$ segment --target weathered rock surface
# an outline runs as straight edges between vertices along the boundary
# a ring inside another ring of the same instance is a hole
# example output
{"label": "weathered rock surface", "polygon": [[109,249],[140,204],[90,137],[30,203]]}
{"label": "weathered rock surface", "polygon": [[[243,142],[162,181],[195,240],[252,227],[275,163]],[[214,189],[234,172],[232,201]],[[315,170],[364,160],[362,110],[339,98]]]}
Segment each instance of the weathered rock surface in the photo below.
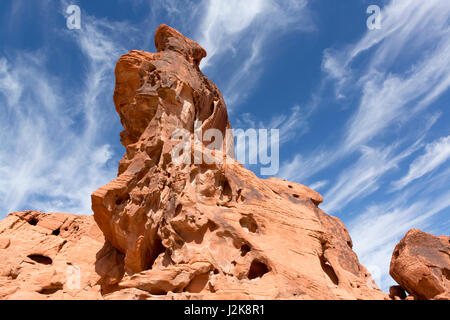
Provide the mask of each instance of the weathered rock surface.
{"label": "weathered rock surface", "polygon": [[100,277],[96,270],[96,262],[98,253],[104,245],[105,241],[102,233],[97,226],[91,216],[78,216],[60,213],[45,213],[30,211],[12,213],[6,218],[0,222],[0,299],[101,299],[100,287],[97,283]]}
{"label": "weathered rock surface", "polygon": [[[199,63],[206,53],[200,46],[164,24],[158,28],[155,38],[158,54],[134,50],[121,57],[117,63],[114,102],[124,128],[120,139],[127,151],[119,164],[118,177],[92,194],[92,206],[96,227],[91,217],[29,212],[12,214],[0,223],[0,242],[1,298],[46,298],[165,299],[384,299],[388,296],[379,290],[353,251],[351,238],[342,222],[319,209],[322,198],[320,194],[302,185],[274,178],[262,180],[233,159],[231,138],[215,142],[221,149],[212,151],[208,143],[189,142],[191,149],[184,156],[185,161],[177,161],[172,152],[180,142],[171,138],[176,129],[185,129],[190,139],[198,134],[195,123],[201,121],[201,130],[214,129],[225,137],[230,126],[224,101],[218,88],[200,72]],[[82,284],[75,291],[63,276],[70,265],[80,267]]]}
{"label": "weathered rock surface", "polygon": [[359,263],[347,231],[339,219],[329,216],[317,207],[323,199],[319,194],[302,185],[273,178],[263,181],[238,163],[227,150],[231,142],[225,140],[218,145],[223,147],[213,152],[207,147],[209,143],[194,143],[186,159],[204,158],[197,164],[177,163],[172,157],[172,149],[181,142],[171,139],[173,132],[181,128],[187,130],[192,140],[196,132],[194,123],[201,120],[203,132],[211,128],[217,129],[225,137],[230,126],[224,101],[218,88],[200,72],[198,65],[206,53],[199,45],[166,26],[160,26],[155,37],[158,54],[133,50],[119,59],[116,69],[116,86],[114,101],[124,127],[121,140],[127,151],[119,166],[119,173],[116,179],[92,194],[92,206],[95,220],[112,245],[124,254],[125,274],[121,280],[105,289],[118,297],[120,291],[138,295],[145,291],[152,295],[200,298],[241,299],[363,299],[384,298],[385,294],[378,290],[366,269]]}
{"label": "weathered rock surface", "polygon": [[394,280],[398,283],[411,295],[416,299],[450,299],[450,236],[445,236],[437,237],[431,234],[421,231],[417,229],[413,229],[408,232],[403,239],[399,242],[394,250],[390,266],[390,273]]}

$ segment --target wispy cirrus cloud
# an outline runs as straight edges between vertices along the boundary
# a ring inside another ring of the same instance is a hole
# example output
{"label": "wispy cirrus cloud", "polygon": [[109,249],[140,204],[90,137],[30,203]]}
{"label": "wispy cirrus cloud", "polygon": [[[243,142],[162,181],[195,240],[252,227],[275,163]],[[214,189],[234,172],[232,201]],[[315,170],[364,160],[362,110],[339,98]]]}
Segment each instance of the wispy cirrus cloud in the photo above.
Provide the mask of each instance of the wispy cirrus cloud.
{"label": "wispy cirrus cloud", "polygon": [[[340,50],[328,49],[324,53],[323,69],[329,76],[337,81],[338,95],[344,95],[350,90],[355,90],[354,83],[362,90],[360,101],[357,111],[348,123],[348,130],[343,144],[344,148],[353,149],[370,141],[393,123],[404,123],[415,114],[428,106],[450,87],[450,45],[448,20],[450,16],[450,3],[433,0],[427,2],[411,1],[392,1],[383,8],[382,30],[367,31],[359,41]],[[365,67],[357,69],[352,67],[353,62],[362,55],[369,56],[368,62]],[[399,65],[404,65],[397,71],[392,71],[393,67],[397,69]]]}
{"label": "wispy cirrus cloud", "polygon": [[[388,196],[393,199],[369,207],[363,214],[350,221],[350,231],[356,245],[355,249],[363,264],[379,266],[381,286],[384,290],[393,281],[388,278],[389,263],[393,248],[409,228],[425,228],[431,217],[450,207],[448,190],[445,186],[445,174],[437,173],[436,178],[441,189],[437,189],[432,193],[424,194],[425,185],[414,185],[412,182],[436,169],[448,159],[446,137],[425,147],[425,153],[410,164],[409,172],[402,179],[392,182],[381,178],[422,147],[420,142],[439,117],[439,112],[431,116],[425,115],[424,110],[432,108],[434,102],[450,88],[450,45],[449,31],[450,3],[432,0],[427,2],[413,1],[392,1],[383,8],[382,30],[367,31],[360,40],[339,50],[326,50],[322,67],[328,78],[335,80],[337,100],[350,95],[359,96],[357,109],[349,119],[338,150],[343,157],[348,157],[358,150],[373,150],[364,155],[354,164],[344,169],[335,183],[325,196],[324,208],[333,212],[344,209],[354,199],[374,193],[384,184],[393,185],[396,191],[408,186],[401,194],[395,193]],[[404,135],[405,130],[417,115],[429,118],[418,141],[416,132]],[[411,147],[397,152],[391,147],[405,140],[411,140]],[[355,62],[362,60],[367,61],[362,67]],[[383,145],[374,150],[371,144]]]}
{"label": "wispy cirrus cloud", "polygon": [[[153,38],[138,31],[145,25],[155,26],[147,20],[133,23],[115,22],[90,16],[81,5],[82,15],[81,30],[71,31],[65,29],[65,25],[56,31],[57,36],[69,39],[82,56],[79,72],[82,80],[76,84],[56,78],[47,67],[50,57],[46,51],[28,53],[19,51],[0,58],[0,97],[8,111],[1,119],[2,127],[0,153],[0,171],[5,174],[0,178],[2,207],[4,213],[14,210],[33,208],[80,213],[90,213],[90,193],[98,187],[112,179],[116,172],[115,164],[110,166],[109,160],[121,156],[116,154],[105,134],[111,131],[111,123],[118,122],[111,100],[114,83],[114,65],[120,55],[127,52],[130,45],[148,44]],[[185,9],[179,10],[179,2],[169,1],[155,2],[149,15],[155,16],[163,11],[167,12],[167,21],[186,21],[173,26],[181,27],[181,31],[197,40],[209,50],[209,59],[220,60],[230,55],[235,64],[235,71],[227,82],[229,90],[237,101],[251,88],[251,81],[243,81],[250,73],[252,81],[257,79],[257,65],[264,57],[262,50],[274,32],[290,32],[288,26],[296,30],[307,30],[311,25],[305,14],[307,1],[303,0],[282,1],[272,0],[260,0],[244,5],[241,1],[221,2],[205,0],[201,2],[184,1]],[[281,122],[286,121],[290,123],[282,132],[283,140],[289,139],[298,122],[300,110],[293,108],[294,115],[274,118],[270,126],[281,126]],[[72,3],[60,0],[60,11],[51,13],[65,16],[65,8]],[[34,9],[45,13],[48,7],[37,5]],[[17,16],[18,5],[14,5],[12,9]],[[303,23],[296,25],[300,18]],[[216,11],[219,5],[223,10]],[[205,66],[211,70],[213,65]]]}
{"label": "wispy cirrus cloud", "polygon": [[203,2],[205,14],[197,32],[198,36],[198,40],[205,48],[208,52],[208,56],[203,62],[203,67],[207,67],[212,61],[222,55],[231,53],[236,55],[236,51],[243,46],[243,40],[249,45],[250,51],[249,58],[244,62],[250,64],[255,61],[259,53],[261,42],[275,31],[287,32],[287,27],[297,30],[311,30],[313,26],[308,14],[306,0],[290,0],[286,1],[270,0],[257,0],[250,2],[244,2],[237,0],[231,0],[226,2],[218,0],[207,0]]}
{"label": "wispy cirrus cloud", "polygon": [[382,289],[387,290],[394,282],[389,276],[389,266],[393,251],[396,245],[406,233],[409,230],[413,228],[425,228],[429,226],[428,221],[434,216],[440,214],[450,207],[450,194],[448,191],[435,194],[433,197],[417,197],[416,195],[412,198],[399,197],[399,199],[377,204],[369,207],[356,218],[349,222],[348,226],[354,243],[354,248],[363,264],[371,270],[377,270],[379,277],[377,281]]}
{"label": "wispy cirrus cloud", "polygon": [[[450,3],[432,0],[428,2],[408,1],[392,1],[383,8],[383,21],[381,30],[365,32],[359,40],[340,49],[325,49],[322,67],[328,79],[333,79],[337,87],[337,100],[350,93],[358,99],[357,107],[349,119],[338,144],[331,150],[327,150],[320,146],[309,155],[296,155],[281,168],[280,175],[286,178],[299,179],[306,179],[342,159],[348,157],[377,140],[378,145],[383,144],[383,138],[389,133],[393,145],[405,136],[395,134],[401,128],[405,128],[413,117],[427,108],[440,96],[447,91],[450,85],[450,41],[447,35],[449,30],[448,21],[450,17]],[[354,67],[354,61],[364,54],[366,65]],[[432,125],[437,119],[433,115],[429,121]]]}
{"label": "wispy cirrus cloud", "polygon": [[394,146],[381,149],[377,149],[366,147],[362,148],[362,155],[355,164],[340,174],[338,180],[329,191],[325,194],[324,198],[326,199],[322,207],[326,211],[337,211],[343,208],[353,200],[375,192],[379,187],[379,181],[382,176],[391,170],[397,167],[401,161],[418,149],[418,144],[416,144],[396,154]]}
{"label": "wispy cirrus cloud", "polygon": [[309,189],[310,188],[317,191],[318,190],[319,190],[323,188],[328,185],[329,181],[327,180],[321,180],[309,185]]}
{"label": "wispy cirrus cloud", "polygon": [[[410,228],[426,228],[432,216],[449,209],[448,170],[443,173],[437,171],[448,159],[448,136],[425,146],[425,152],[412,162],[406,175],[392,182],[388,173],[398,172],[400,167],[407,164],[410,157],[421,149],[428,133],[442,115],[433,103],[450,89],[450,41],[449,34],[450,3],[436,0],[424,1],[402,1],[390,1],[382,10],[382,30],[366,31],[358,41],[336,48],[329,48],[324,51],[322,66],[325,80],[335,85],[335,101],[340,104],[355,101],[354,110],[348,119],[335,146],[327,149],[321,144],[308,154],[296,154],[280,168],[280,177],[305,182],[325,171],[330,182],[321,207],[330,213],[347,218],[356,250],[363,264],[379,276],[380,284],[385,291],[392,281],[389,277],[389,263],[394,246]],[[372,198],[376,203],[357,213],[357,218],[349,219],[344,210],[355,200],[360,200],[378,193],[383,194],[381,203]],[[423,193],[429,186],[423,181],[423,177],[436,188],[433,192]],[[331,177],[329,167],[335,168],[336,178]],[[417,123],[419,117],[426,120]],[[401,189],[403,194],[395,192]]]}
{"label": "wispy cirrus cloud", "polygon": [[107,138],[99,133],[110,129],[114,113],[111,96],[114,84],[114,65],[119,56],[125,52],[118,39],[112,36],[123,26],[96,19],[83,14],[83,30],[71,31],[66,30],[60,33],[66,40],[71,38],[83,57],[82,80],[74,86],[62,81],[51,73],[47,68],[49,61],[48,51],[29,52],[17,51],[7,56],[0,57],[0,100],[5,111],[0,117],[2,129],[0,133],[0,194],[2,215],[15,210],[32,209],[87,214],[91,212],[90,195],[92,191],[114,178],[117,166],[109,164],[114,152]]}
{"label": "wispy cirrus cloud", "polygon": [[229,111],[233,111],[236,105],[244,101],[247,93],[256,83],[262,71],[259,67],[265,57],[264,48],[272,41],[271,37],[282,35],[294,31],[314,31],[314,25],[310,17],[307,0],[290,0],[286,1],[274,0],[258,0],[247,2],[236,0],[225,1],[217,0],[204,0],[202,4],[203,16],[194,37],[207,51],[208,55],[202,62],[202,69],[209,72],[218,61],[233,65],[234,74],[230,75],[224,85],[223,92]]}
{"label": "wispy cirrus cloud", "polygon": [[[255,117],[249,113],[243,113],[242,116],[236,119],[237,126],[233,129],[236,136],[240,135],[244,136],[247,135],[248,139],[236,139],[235,148],[236,155],[241,156],[249,154],[250,164],[257,164],[257,156],[268,155],[269,148],[272,161],[276,161],[276,167],[279,167],[278,157],[279,153],[279,149],[293,139],[298,138],[308,131],[307,120],[307,111],[295,104],[287,113],[273,115],[275,116],[266,121],[255,121]],[[261,133],[261,130],[268,133],[266,139],[270,139],[270,143],[263,143],[267,141]],[[273,129],[278,130],[276,140],[272,133]],[[248,138],[252,140],[252,148],[251,150]],[[248,168],[248,163],[244,163]],[[276,147],[278,151],[273,150]],[[241,162],[245,159],[239,159]],[[278,159],[273,159],[275,157]]]}
{"label": "wispy cirrus cloud", "polygon": [[391,183],[395,191],[401,189],[413,181],[420,178],[430,172],[436,169],[444,163],[450,158],[450,136],[447,136],[426,145],[425,149],[425,153],[421,155],[417,158],[410,164],[408,173],[400,179]]}

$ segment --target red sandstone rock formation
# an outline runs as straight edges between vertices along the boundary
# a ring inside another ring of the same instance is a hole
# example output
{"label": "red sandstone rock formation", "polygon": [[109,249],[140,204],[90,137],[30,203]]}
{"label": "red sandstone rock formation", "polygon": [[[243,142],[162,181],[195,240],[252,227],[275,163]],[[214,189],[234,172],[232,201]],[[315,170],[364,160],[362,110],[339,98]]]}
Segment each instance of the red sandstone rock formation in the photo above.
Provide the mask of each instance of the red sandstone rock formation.
{"label": "red sandstone rock formation", "polygon": [[450,299],[450,236],[445,236],[437,237],[431,234],[415,229],[409,231],[401,241],[397,245],[393,253],[390,268],[390,273],[394,280],[398,283],[411,295],[416,299]]}
{"label": "red sandstone rock formation", "polygon": [[172,132],[183,127],[194,137],[194,121],[202,121],[202,129],[215,128],[225,135],[230,126],[224,101],[218,88],[200,72],[198,63],[207,54],[199,45],[166,26],[159,26],[155,39],[158,54],[134,51],[121,57],[117,63],[114,101],[125,130],[121,134],[123,144],[128,151],[120,162],[118,178],[92,194],[92,206],[95,219],[108,241],[124,255],[124,277],[118,281],[109,281],[108,292],[138,292],[164,296],[170,292],[179,297],[242,299],[260,298],[265,299],[362,299],[383,298],[384,294],[377,289],[366,269],[359,263],[347,231],[339,220],[326,214],[317,207],[323,199],[319,194],[301,185],[273,178],[266,180],[260,179],[224,152],[212,152],[203,145],[193,144],[188,159],[200,154],[215,161],[197,164],[176,164],[170,151],[180,142],[171,140]]}
{"label": "red sandstone rock formation", "polygon": [[[211,160],[186,164],[172,159],[172,150],[180,142],[170,139],[174,131],[183,127],[193,138],[195,121],[201,121],[203,130],[214,128],[225,135],[230,126],[224,101],[218,88],[200,72],[199,63],[206,53],[200,46],[164,24],[158,28],[155,38],[158,54],[132,50],[117,62],[114,101],[124,127],[120,138],[127,151],[119,165],[118,177],[92,194],[92,207],[97,228],[91,217],[31,212],[13,213],[0,223],[0,299],[24,298],[165,299],[383,299],[388,297],[379,290],[353,251],[351,238],[340,220],[327,214],[318,208],[323,199],[318,193],[302,185],[274,178],[262,180],[234,160],[230,152],[210,151],[206,145],[193,143],[190,152],[183,156],[193,160],[199,156]],[[81,285],[75,286],[67,281],[67,267],[79,268]],[[229,140],[222,143],[224,150],[231,145]]]}

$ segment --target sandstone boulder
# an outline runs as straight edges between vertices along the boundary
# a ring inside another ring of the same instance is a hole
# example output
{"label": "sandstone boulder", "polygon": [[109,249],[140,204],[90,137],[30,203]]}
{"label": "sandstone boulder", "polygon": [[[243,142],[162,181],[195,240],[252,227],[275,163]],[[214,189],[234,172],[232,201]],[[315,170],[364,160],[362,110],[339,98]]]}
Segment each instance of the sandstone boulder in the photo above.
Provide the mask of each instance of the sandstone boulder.
{"label": "sandstone boulder", "polygon": [[409,231],[397,245],[394,250],[390,266],[390,273],[394,280],[407,290],[409,294],[413,296],[417,299],[450,299],[450,236],[445,236],[437,237],[431,234],[415,229]]}
{"label": "sandstone boulder", "polygon": [[405,290],[400,286],[396,285],[389,287],[389,296],[391,299],[398,300],[402,300],[406,299],[407,296]]}

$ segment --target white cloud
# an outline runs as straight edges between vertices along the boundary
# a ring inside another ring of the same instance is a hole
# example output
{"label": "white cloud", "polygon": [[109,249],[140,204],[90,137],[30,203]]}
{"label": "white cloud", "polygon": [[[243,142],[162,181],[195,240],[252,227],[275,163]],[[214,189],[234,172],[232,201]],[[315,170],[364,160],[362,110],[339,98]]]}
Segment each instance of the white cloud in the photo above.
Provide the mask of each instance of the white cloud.
{"label": "white cloud", "polygon": [[271,36],[279,35],[292,31],[313,31],[313,25],[308,13],[307,0],[258,0],[250,1],[232,0],[228,1],[214,0],[204,0],[202,3],[204,14],[194,38],[206,49],[208,55],[202,62],[202,69],[211,69],[214,62],[226,59],[231,59],[230,64],[234,65],[233,74],[226,82],[223,88],[224,95],[229,111],[234,110],[234,105],[246,99],[246,94],[253,86],[257,80],[262,69],[258,68],[264,57],[263,48],[269,41]]}
{"label": "white cloud", "polygon": [[309,186],[310,189],[316,190],[316,191],[321,189],[325,187],[327,184],[328,186],[329,181],[327,180],[320,180],[322,181],[318,181],[310,185]]}
{"label": "white cloud", "polygon": [[[121,54],[126,51],[119,46],[121,35],[115,30],[123,30],[124,25],[94,19],[83,13],[83,25],[81,31],[66,31],[65,36],[72,37],[84,56],[83,68],[79,70],[83,80],[76,87],[69,86],[62,80],[53,76],[45,67],[49,58],[44,52],[14,52],[15,59],[0,58],[0,100],[5,109],[0,116],[1,131],[0,160],[0,207],[2,215],[15,210],[32,209],[87,214],[91,212],[90,194],[99,187],[113,179],[116,173],[116,164],[109,166],[108,161],[113,157],[113,152],[109,144],[110,138],[101,133],[111,129],[111,120],[116,116],[111,97],[114,86],[114,64]],[[113,38],[107,34],[115,34],[119,40]]]}
{"label": "white cloud", "polygon": [[450,157],[450,136],[446,136],[425,146],[425,153],[414,160],[411,164],[409,168],[409,172],[405,176],[398,180],[393,182],[394,190],[398,190],[404,187],[413,181],[420,178],[430,172],[434,170],[447,161]]}
{"label": "white cloud", "polygon": [[374,266],[381,272],[378,283],[383,290],[387,290],[389,285],[393,284],[393,280],[389,276],[389,266],[393,251],[395,246],[406,233],[410,229],[415,228],[424,229],[432,217],[440,213],[444,210],[450,207],[450,193],[447,191],[443,193],[437,194],[433,198],[417,197],[405,199],[401,197],[401,200],[394,200],[390,202],[382,203],[370,207],[348,224],[354,245],[354,249],[362,263],[367,266]]}
{"label": "white cloud", "polygon": [[7,100],[7,105],[10,106],[17,104],[19,99],[22,94],[22,88],[16,75],[11,73],[11,71],[8,65],[7,61],[4,57],[0,57],[0,92],[2,92],[4,96]]}
{"label": "white cloud", "polygon": [[[381,150],[379,155],[363,155],[355,165],[342,171],[337,182],[325,196],[326,208],[342,208],[358,195],[367,195],[379,189],[379,180],[392,168],[381,161],[380,165],[376,161],[397,159],[400,154],[391,153],[385,160],[386,153],[379,147],[371,147],[370,144],[385,145],[400,145],[401,141],[413,139],[416,132],[408,136],[396,134],[409,124],[411,120],[426,108],[430,108],[432,103],[450,88],[450,44],[448,20],[450,19],[450,3],[436,0],[426,1],[410,1],[392,1],[383,8],[382,30],[366,31],[356,43],[344,46],[340,49],[328,49],[324,51],[322,69],[326,74],[328,79],[333,79],[336,84],[337,99],[349,96],[358,97],[358,106],[348,122],[339,143],[327,150],[324,146],[320,146],[307,155],[296,155],[280,169],[280,177],[297,180],[306,179],[339,161],[347,159],[359,150]],[[425,125],[424,132],[428,131],[437,119],[436,114]],[[366,61],[365,65],[354,63],[358,59]],[[358,187],[345,185],[357,182]]]}
{"label": "white cloud", "polygon": [[[344,144],[345,148],[352,149],[369,142],[394,123],[404,123],[416,113],[427,107],[450,87],[450,39],[448,35],[450,28],[448,24],[450,17],[450,3],[438,0],[422,1],[392,1],[382,9],[383,18],[381,30],[372,31],[368,30],[359,41],[340,50],[328,49],[324,52],[322,68],[329,76],[337,81],[337,94],[340,95],[358,87],[355,83],[363,89],[358,109],[349,122],[347,135]],[[352,68],[352,63],[364,53],[368,56],[366,65],[357,69]],[[394,73],[393,66],[397,69]]]}
{"label": "white cloud", "polygon": [[[259,134],[259,130],[266,130],[268,134],[268,139],[273,139],[270,135],[271,129],[278,129],[278,141],[273,142],[278,144],[278,148],[280,148],[294,138],[299,139],[308,129],[307,120],[306,122],[307,115],[300,106],[296,105],[292,107],[288,113],[281,114],[277,114],[267,121],[255,121],[256,117],[249,113],[245,113],[235,121],[237,125],[232,129],[237,130],[241,129],[244,131],[252,129]],[[235,146],[236,155],[249,154],[249,143],[245,140],[237,139]],[[269,142],[265,145],[266,149],[261,149],[262,144],[258,144],[258,152],[260,156],[262,154],[267,155],[267,148],[273,148]],[[263,136],[259,135],[254,143],[258,143]]]}
{"label": "white cloud", "polygon": [[[244,63],[249,64],[256,58],[259,47],[258,43],[274,30],[283,29],[294,23],[299,22],[301,18],[305,16],[305,8],[307,4],[307,0],[293,0],[287,1],[265,0],[244,1],[236,0],[223,1],[219,0],[204,0],[205,12],[204,18],[199,26],[197,39],[208,52],[208,56],[203,62],[203,67],[206,67],[214,57],[219,56],[230,51],[234,54],[240,41],[247,39],[250,41],[252,50],[249,59]],[[296,29],[306,29],[311,28],[310,21],[306,20],[301,24],[294,27]]]}
{"label": "white cloud", "polygon": [[[350,121],[347,136],[345,142],[345,146],[350,149],[369,141],[386,129],[394,122],[406,122],[418,109],[410,104],[415,102],[423,107],[429,105],[434,99],[447,90],[450,84],[450,55],[450,38],[446,38],[432,54],[426,56],[424,60],[402,76],[381,73],[374,71],[367,75],[363,88],[363,94],[358,110]],[[442,86],[443,81],[449,85]]]}
{"label": "white cloud", "polygon": [[199,34],[202,36],[198,39],[202,45],[208,52],[208,57],[203,60],[203,67],[207,66],[209,61],[215,56],[225,51],[233,50],[238,40],[244,36],[242,32],[250,26],[258,16],[269,9],[270,2],[266,0],[257,0],[249,2],[245,2],[238,0],[230,0],[225,2],[218,0],[211,0],[206,3],[205,17],[199,27]]}
{"label": "white cloud", "polygon": [[300,154],[295,154],[291,161],[285,161],[280,168],[279,174],[277,176],[280,178],[292,181],[297,181],[301,182],[309,178],[318,172],[322,170],[335,161],[339,155],[337,152],[333,152],[333,150],[323,150],[325,148],[321,146],[322,150],[316,150],[310,156],[305,157]]}
{"label": "white cloud", "polygon": [[324,196],[324,202],[321,206],[325,211],[334,212],[343,208],[354,199],[361,198],[378,190],[380,178],[385,174],[398,166],[401,160],[408,156],[418,148],[416,144],[397,154],[394,153],[394,148],[390,147],[383,149],[375,149],[367,147],[363,147],[361,156],[355,164],[341,173],[337,181],[333,186]]}

